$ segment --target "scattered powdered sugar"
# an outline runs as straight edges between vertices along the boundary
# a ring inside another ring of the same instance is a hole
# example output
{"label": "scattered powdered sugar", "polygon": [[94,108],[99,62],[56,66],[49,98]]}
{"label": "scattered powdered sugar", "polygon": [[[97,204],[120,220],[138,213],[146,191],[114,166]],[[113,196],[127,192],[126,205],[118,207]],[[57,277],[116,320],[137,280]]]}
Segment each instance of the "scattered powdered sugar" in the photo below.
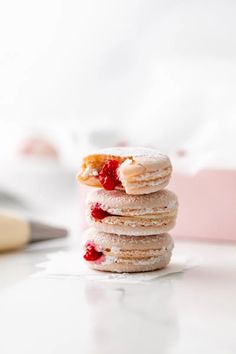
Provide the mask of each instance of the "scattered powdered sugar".
{"label": "scattered powdered sugar", "polygon": [[111,147],[113,148],[108,148],[102,149],[99,151],[95,153],[98,154],[106,154],[112,156],[127,157],[143,157],[159,159],[164,161],[168,159],[165,155],[159,152],[155,149],[140,147]]}

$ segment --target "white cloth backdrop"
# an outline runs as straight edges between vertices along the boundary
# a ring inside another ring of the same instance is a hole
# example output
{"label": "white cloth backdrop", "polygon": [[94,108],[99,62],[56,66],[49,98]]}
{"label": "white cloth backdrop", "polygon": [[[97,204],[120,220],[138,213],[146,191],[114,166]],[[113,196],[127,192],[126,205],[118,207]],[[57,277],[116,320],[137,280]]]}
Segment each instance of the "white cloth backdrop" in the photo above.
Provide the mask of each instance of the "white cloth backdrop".
{"label": "white cloth backdrop", "polygon": [[[104,0],[44,0],[40,1],[22,0],[7,0],[0,3],[0,143],[2,155],[6,156],[10,144],[24,127],[36,129],[46,129],[56,139],[66,158],[72,155],[75,149],[80,150],[89,133],[95,129],[110,129],[120,131],[121,136],[133,144],[154,144],[164,151],[171,153],[186,148],[200,169],[206,165],[231,167],[236,165],[235,153],[236,149],[236,102],[235,98],[236,86],[236,2],[232,0],[181,0],[122,0],[118,1]],[[70,143],[71,133],[77,131],[78,142],[74,145]]]}

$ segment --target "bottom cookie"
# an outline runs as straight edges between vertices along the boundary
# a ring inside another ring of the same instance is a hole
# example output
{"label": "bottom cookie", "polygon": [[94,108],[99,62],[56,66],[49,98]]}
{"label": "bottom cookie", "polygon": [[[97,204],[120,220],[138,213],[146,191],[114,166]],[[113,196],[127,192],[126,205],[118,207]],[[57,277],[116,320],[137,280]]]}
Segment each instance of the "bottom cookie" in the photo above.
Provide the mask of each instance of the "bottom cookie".
{"label": "bottom cookie", "polygon": [[149,236],[142,236],[138,237],[134,236],[122,236],[100,232],[93,228],[89,228],[84,235],[84,249],[85,251],[84,258],[91,268],[102,271],[115,272],[121,273],[124,272],[142,272],[151,271],[164,268],[169,264],[174,244],[171,237],[168,233]]}

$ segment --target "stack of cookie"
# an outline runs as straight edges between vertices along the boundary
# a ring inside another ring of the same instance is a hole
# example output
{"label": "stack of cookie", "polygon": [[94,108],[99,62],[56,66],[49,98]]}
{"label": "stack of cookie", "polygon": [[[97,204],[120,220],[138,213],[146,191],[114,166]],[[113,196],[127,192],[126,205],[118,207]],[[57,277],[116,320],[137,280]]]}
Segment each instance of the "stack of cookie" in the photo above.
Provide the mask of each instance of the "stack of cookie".
{"label": "stack of cookie", "polygon": [[85,232],[84,258],[92,268],[103,271],[120,272],[139,272],[155,270],[164,268],[169,263],[174,245],[173,240],[167,232],[174,227],[177,213],[178,203],[175,194],[165,189],[170,179],[172,168],[169,158],[153,149],[137,148],[110,148],[86,157],[83,160],[81,171],[78,176],[79,181],[90,186],[98,187],[89,194],[87,201],[87,208],[88,220],[92,227]]}

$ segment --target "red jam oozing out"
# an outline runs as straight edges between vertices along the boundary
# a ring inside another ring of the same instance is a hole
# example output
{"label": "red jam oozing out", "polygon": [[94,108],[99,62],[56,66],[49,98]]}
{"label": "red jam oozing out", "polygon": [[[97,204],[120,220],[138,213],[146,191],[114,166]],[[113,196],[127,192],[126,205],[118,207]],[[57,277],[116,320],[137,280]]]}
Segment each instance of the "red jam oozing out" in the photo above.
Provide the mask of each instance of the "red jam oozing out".
{"label": "red jam oozing out", "polygon": [[86,261],[96,261],[102,257],[103,255],[103,253],[96,250],[95,246],[91,243],[89,241],[86,245],[86,252],[83,257]]}
{"label": "red jam oozing out", "polygon": [[108,216],[112,215],[111,214],[101,208],[101,205],[98,203],[97,203],[91,207],[91,215],[93,218],[101,220]]}
{"label": "red jam oozing out", "polygon": [[119,162],[116,160],[108,160],[103,166],[103,167],[99,173],[98,177],[100,182],[104,188],[104,189],[109,190],[114,190],[116,186],[120,184],[119,178],[117,172],[117,170],[119,166]]}

